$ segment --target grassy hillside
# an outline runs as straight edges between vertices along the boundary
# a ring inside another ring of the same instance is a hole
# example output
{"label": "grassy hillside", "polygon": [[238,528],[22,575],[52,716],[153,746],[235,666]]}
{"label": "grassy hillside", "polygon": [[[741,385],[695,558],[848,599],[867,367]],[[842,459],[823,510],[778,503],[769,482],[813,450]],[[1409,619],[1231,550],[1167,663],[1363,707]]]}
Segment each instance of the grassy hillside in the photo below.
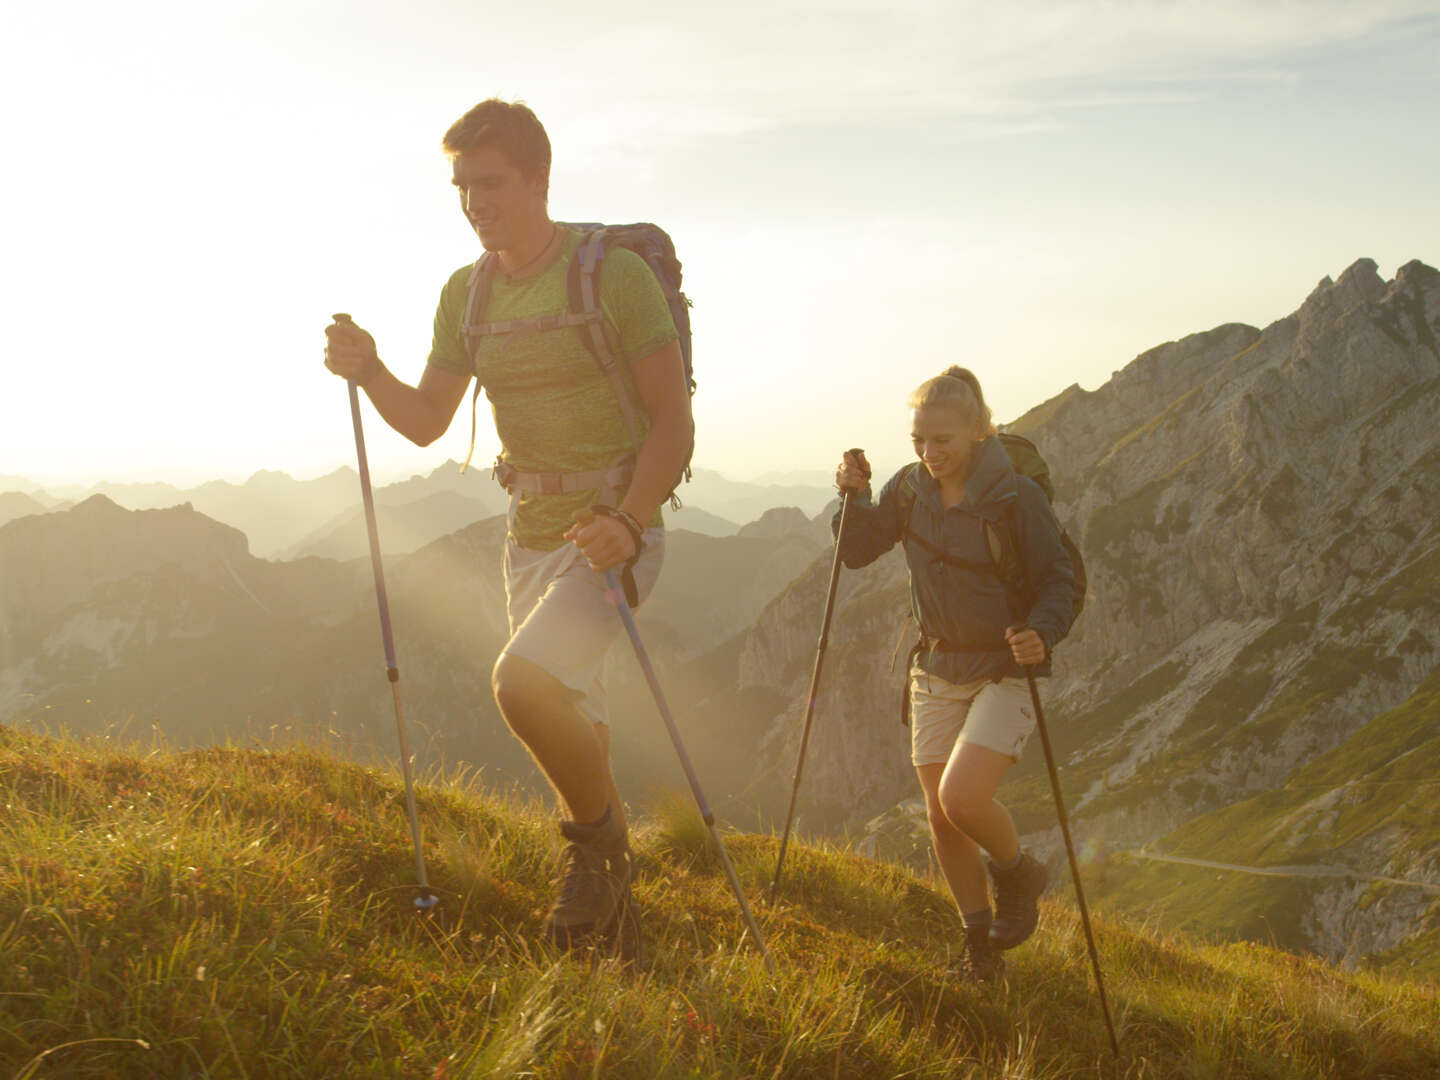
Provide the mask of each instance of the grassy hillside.
{"label": "grassy hillside", "polygon": [[[1207,933],[1251,935],[1297,949],[1309,947],[1314,911],[1333,903],[1338,879],[1356,893],[1346,900],[1364,913],[1359,922],[1374,934],[1378,964],[1440,979],[1440,889],[1403,884],[1402,880],[1433,881],[1435,821],[1440,820],[1440,672],[1433,672],[1402,705],[1378,715],[1344,743],[1303,765],[1280,787],[1193,820],[1152,845],[1153,851],[1183,858],[1300,871],[1286,876],[1259,876],[1123,857],[1111,860],[1096,894],[1126,910],[1146,909],[1167,925]],[[1388,921],[1408,930],[1404,944],[1386,949],[1383,930]],[[1356,870],[1354,876],[1304,876],[1306,871],[1327,867]],[[1216,879],[1226,882],[1225,889],[1213,888]]]}
{"label": "grassy hillside", "polygon": [[976,1077],[1046,1078],[1423,1077],[1440,1071],[1436,986],[1369,974],[1347,975],[1320,962],[1250,945],[1211,946],[1113,921],[1099,922],[1101,954],[1128,1061],[1111,1063],[1077,919],[1067,906],[1047,905],[1037,940],[1012,954],[1008,986],[978,990],[944,973],[958,926],[941,892],[908,872],[831,847],[793,847],[783,901],[774,908],[758,903],[776,852],[774,838],[733,834],[728,843],[770,943],[775,974],[740,944],[740,918],[696,816],[680,801],[640,816],[637,842],[651,956],[641,971],[550,952],[535,941],[559,844],[547,811],[447,778],[420,790],[429,866],[445,905],[436,917],[416,916],[402,790],[395,776],[342,763],[314,750],[212,749],[178,753],[59,741],[0,728],[0,1077]]}

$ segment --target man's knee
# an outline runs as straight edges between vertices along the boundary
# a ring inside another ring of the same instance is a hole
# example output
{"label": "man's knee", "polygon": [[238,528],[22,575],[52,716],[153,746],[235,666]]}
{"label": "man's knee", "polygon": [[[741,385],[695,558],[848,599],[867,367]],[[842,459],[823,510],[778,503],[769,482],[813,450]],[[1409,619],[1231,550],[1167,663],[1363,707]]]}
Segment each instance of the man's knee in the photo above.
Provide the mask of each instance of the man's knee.
{"label": "man's knee", "polygon": [[494,665],[491,681],[494,698],[506,722],[518,734],[536,720],[541,712],[558,697],[563,695],[563,688],[555,678],[531,661],[502,652]]}

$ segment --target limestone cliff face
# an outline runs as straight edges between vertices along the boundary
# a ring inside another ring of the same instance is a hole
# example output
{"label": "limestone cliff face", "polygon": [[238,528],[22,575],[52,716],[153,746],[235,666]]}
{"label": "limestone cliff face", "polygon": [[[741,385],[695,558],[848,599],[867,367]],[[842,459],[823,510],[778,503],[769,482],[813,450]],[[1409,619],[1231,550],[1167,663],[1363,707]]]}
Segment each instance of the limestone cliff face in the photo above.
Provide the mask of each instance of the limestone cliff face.
{"label": "limestone cliff face", "polygon": [[[1361,260],[1334,282],[1322,281],[1297,313],[1257,333],[1244,327],[1226,327],[1148,352],[1095,394],[1071,393],[1014,424],[1037,439],[1055,468],[1059,512],[1076,530],[1093,569],[1093,599],[1066,648],[1072,694],[1105,695],[1217,619],[1277,618],[1316,601],[1328,605],[1434,543],[1426,501],[1436,487],[1436,427],[1440,364],[1435,345],[1440,309],[1440,274],[1418,263],[1407,264],[1388,285],[1379,278],[1373,261]],[[1097,684],[1093,673],[1110,665]]]}
{"label": "limestone cliff face", "polygon": [[[1053,468],[1058,513],[1085,553],[1092,583],[1085,612],[1062,647],[1045,696],[1079,835],[1105,851],[1154,843],[1181,825],[1283,784],[1303,766],[1338,748],[1376,716],[1405,702],[1440,661],[1440,542],[1435,513],[1440,480],[1440,272],[1414,261],[1385,282],[1371,260],[1360,260],[1334,281],[1324,279],[1295,313],[1262,329],[1229,324],[1149,350],[1094,392],[1073,387],[1008,425],[1037,443]],[[916,794],[904,736],[894,719],[900,677],[885,670],[905,611],[904,566],[893,556],[861,572],[844,571],[801,801],[815,826],[850,827]],[[779,785],[792,766],[829,568],[828,555],[767,608],[744,641],[739,680],[783,686],[790,705],[774,720],[762,752]],[[1440,855],[1415,856],[1413,830],[1387,829],[1347,851],[1363,871],[1440,882]],[[1020,824],[1041,847],[1058,842],[1037,744],[1007,786]],[[1315,939],[1337,940],[1348,915],[1320,912],[1317,898],[1306,916]],[[1371,936],[1373,949],[1394,943],[1394,927]]]}

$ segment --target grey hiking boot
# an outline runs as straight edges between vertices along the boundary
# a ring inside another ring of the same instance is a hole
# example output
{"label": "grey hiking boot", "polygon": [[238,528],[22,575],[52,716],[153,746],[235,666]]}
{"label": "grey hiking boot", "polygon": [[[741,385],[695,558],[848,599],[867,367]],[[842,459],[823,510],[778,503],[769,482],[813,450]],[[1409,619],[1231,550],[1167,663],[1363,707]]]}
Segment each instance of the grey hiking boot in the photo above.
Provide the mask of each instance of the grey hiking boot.
{"label": "grey hiking boot", "polygon": [[989,933],[989,941],[995,947],[1002,950],[1017,947],[1032,935],[1038,922],[1038,899],[1044,891],[1048,878],[1046,866],[1022,851],[1019,864],[1010,870],[999,870],[992,861],[988,866],[995,888],[995,918]]}
{"label": "grey hiking boot", "polygon": [[631,875],[630,856],[626,834],[608,812],[598,823],[587,825],[566,821],[560,823],[561,834],[569,841],[563,853],[563,867],[559,880],[559,895],[545,918],[543,929],[546,936],[561,947],[573,947],[585,943],[593,937],[612,934],[619,926],[623,916],[635,917],[630,891]]}

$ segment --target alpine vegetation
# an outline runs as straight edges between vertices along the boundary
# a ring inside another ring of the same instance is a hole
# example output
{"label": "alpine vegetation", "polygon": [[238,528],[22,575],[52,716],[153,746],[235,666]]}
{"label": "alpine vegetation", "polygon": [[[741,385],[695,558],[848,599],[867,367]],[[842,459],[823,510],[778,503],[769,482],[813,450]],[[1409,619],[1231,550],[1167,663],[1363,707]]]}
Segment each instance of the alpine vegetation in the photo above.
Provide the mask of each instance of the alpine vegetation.
{"label": "alpine vegetation", "polygon": [[[1066,901],[1041,901],[1042,932],[1011,956],[1003,982],[982,987],[949,974],[963,935],[943,884],[832,843],[793,842],[779,903],[755,908],[775,967],[743,948],[731,890],[693,805],[678,795],[633,816],[634,891],[645,912],[647,958],[640,966],[547,944],[539,932],[550,898],[549,878],[566,856],[547,809],[532,799],[481,788],[467,775],[421,777],[415,791],[431,885],[445,902],[431,913],[416,912],[404,784],[396,769],[369,770],[303,747],[213,747],[180,752],[94,739],[68,742],[0,726],[0,1076],[120,1080],[156,1077],[395,1078],[566,1077],[655,1078],[1012,1077],[1028,1080],[1197,1077],[1422,1078],[1440,1069],[1435,985],[1358,972],[1258,945],[1207,943],[1114,917],[1097,919],[1097,940],[1125,1059],[1115,1064],[1094,999],[1082,927]],[[768,882],[779,846],[773,836],[727,835],[738,878],[753,896]]]}

